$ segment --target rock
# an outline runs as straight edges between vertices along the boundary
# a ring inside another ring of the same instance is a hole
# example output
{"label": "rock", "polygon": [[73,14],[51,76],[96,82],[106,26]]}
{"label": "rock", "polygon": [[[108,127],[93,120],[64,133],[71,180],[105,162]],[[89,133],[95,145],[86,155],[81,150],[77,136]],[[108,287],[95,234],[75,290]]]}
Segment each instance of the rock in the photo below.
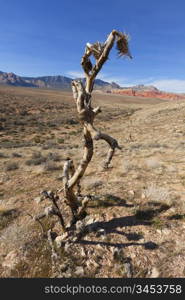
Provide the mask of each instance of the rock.
{"label": "rock", "polygon": [[5,174],[1,174],[0,177],[0,184],[3,184],[9,180],[10,180],[10,177],[9,176]]}
{"label": "rock", "polygon": [[101,266],[93,260],[89,260],[91,259],[87,260],[86,264],[89,270],[90,269],[91,271],[92,267],[98,268],[97,267]]}
{"label": "rock", "polygon": [[67,232],[61,235],[56,237],[55,240],[55,241],[57,248],[60,248],[61,247],[63,242],[65,242],[66,238],[67,240],[68,234]]}
{"label": "rock", "polygon": [[125,262],[124,265],[125,272],[127,276],[127,278],[131,278],[132,276],[132,266],[130,262]]}
{"label": "rock", "polygon": [[146,197],[145,193],[143,192],[141,196],[141,199],[145,199]]}
{"label": "rock", "polygon": [[133,174],[131,177],[133,178],[131,179],[139,179],[141,177],[137,174]]}
{"label": "rock", "polygon": [[66,229],[71,227],[71,222],[68,222],[66,225]]}
{"label": "rock", "polygon": [[11,270],[13,270],[20,261],[19,256],[17,251],[13,250],[14,251],[9,252],[5,258],[2,264],[3,269],[4,268],[7,268]]}
{"label": "rock", "polygon": [[84,230],[85,226],[84,222],[79,220],[76,224],[76,228],[77,232],[80,232]]}
{"label": "rock", "polygon": [[145,238],[140,238],[139,241],[140,243],[144,243],[145,242]]}
{"label": "rock", "polygon": [[87,231],[90,232],[94,231],[97,227],[98,229],[98,224],[99,220],[91,218],[86,220],[85,218],[85,225],[87,225]]}
{"label": "rock", "polygon": [[107,235],[103,234],[105,235],[101,235],[101,240],[104,241],[108,242],[108,238]]}
{"label": "rock", "polygon": [[162,175],[163,174],[163,170],[161,168],[156,170],[155,169],[155,173],[159,175]]}
{"label": "rock", "polygon": [[130,255],[131,259],[132,259],[136,258],[136,254],[134,253],[130,253]]}
{"label": "rock", "polygon": [[43,200],[41,196],[39,196],[35,198],[34,197],[34,201],[38,204]]}
{"label": "rock", "polygon": [[[105,251],[104,247],[99,244],[97,246],[96,244],[96,249],[100,250],[98,251],[103,251],[104,252]],[[110,247],[113,248],[115,247]]]}
{"label": "rock", "polygon": [[61,241],[61,236],[59,236],[55,239],[56,247],[59,248],[61,247],[62,239]]}
{"label": "rock", "polygon": [[129,193],[132,197],[133,196],[135,195],[135,192],[132,190],[130,190]]}
{"label": "rock", "polygon": [[177,94],[164,92],[160,91],[156,88],[152,86],[146,87],[147,86],[139,87],[141,86],[136,87],[135,86],[125,89],[119,89],[119,88],[111,90],[111,93],[116,94],[126,95],[133,96],[152,98],[157,98],[171,100],[175,100],[182,99],[182,96]]}
{"label": "rock", "polygon": [[71,238],[72,243],[73,242],[77,242],[78,241],[80,237],[79,236],[75,236]]}
{"label": "rock", "polygon": [[163,234],[167,235],[171,233],[171,231],[169,229],[165,228],[163,229],[162,230],[162,234]]}
{"label": "rock", "polygon": [[50,207],[46,207],[44,210],[45,215],[48,216],[52,214],[53,210],[53,206],[48,206]]}
{"label": "rock", "polygon": [[74,273],[75,275],[80,276],[84,276],[84,268],[80,266],[78,267],[77,267]]}
{"label": "rock", "polygon": [[47,192],[49,199],[51,197],[52,198],[54,194],[55,193],[51,190],[47,191]]}
{"label": "rock", "polygon": [[96,236],[99,237],[103,235],[106,235],[106,231],[102,228],[98,230]]}
{"label": "rock", "polygon": [[94,221],[94,219],[92,218],[86,217],[84,220],[86,225],[92,224]]}
{"label": "rock", "polygon": [[150,278],[155,278],[159,277],[160,274],[157,268],[155,267],[153,267],[151,271]]}
{"label": "rock", "polygon": [[110,247],[109,248],[110,252],[113,254],[115,250],[115,248],[116,247],[112,246]]}
{"label": "rock", "polygon": [[71,243],[70,242],[66,242],[64,248],[65,252],[69,252],[68,251],[71,246]]}
{"label": "rock", "polygon": [[72,276],[72,271],[70,267],[67,271],[67,272],[64,273],[64,277],[67,278],[71,278]]}
{"label": "rock", "polygon": [[82,257],[86,257],[86,254],[83,247],[82,246],[81,251],[80,253]]}

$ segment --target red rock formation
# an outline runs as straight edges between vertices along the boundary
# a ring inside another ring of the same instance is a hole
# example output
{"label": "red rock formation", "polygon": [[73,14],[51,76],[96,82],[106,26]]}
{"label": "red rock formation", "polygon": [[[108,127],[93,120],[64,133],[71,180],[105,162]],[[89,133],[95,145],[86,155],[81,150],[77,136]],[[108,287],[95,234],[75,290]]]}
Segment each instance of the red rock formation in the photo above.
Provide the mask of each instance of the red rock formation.
{"label": "red rock formation", "polygon": [[126,95],[131,96],[145,97],[150,98],[157,98],[167,100],[176,100],[185,99],[185,96],[178,94],[163,92],[156,89],[154,90],[137,90],[130,88],[126,89],[115,89],[111,90],[111,93],[116,94]]}

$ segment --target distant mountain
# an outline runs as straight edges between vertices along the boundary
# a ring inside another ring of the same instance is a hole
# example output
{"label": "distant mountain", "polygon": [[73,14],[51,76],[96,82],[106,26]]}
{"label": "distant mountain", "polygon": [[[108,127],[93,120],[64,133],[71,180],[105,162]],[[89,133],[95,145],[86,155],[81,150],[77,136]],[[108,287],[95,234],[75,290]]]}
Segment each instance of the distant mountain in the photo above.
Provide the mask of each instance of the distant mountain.
{"label": "distant mountain", "polygon": [[7,73],[0,71],[0,84],[12,85],[17,86],[32,86],[31,84],[24,81],[24,79],[23,79],[19,76],[13,73]]}
{"label": "distant mountain", "polygon": [[[8,73],[0,71],[0,84],[12,85],[16,86],[29,87],[43,88],[62,89],[68,90],[72,88],[71,87],[72,78],[67,77],[59,75],[55,76],[30,77],[22,77],[17,75],[13,73]],[[98,79],[96,79],[95,82],[94,88],[97,89],[101,90],[105,90],[121,88],[119,85],[113,82],[111,83]],[[83,81],[85,81],[85,79],[81,78],[79,78]]]}
{"label": "distant mountain", "polygon": [[67,89],[71,88],[71,83],[72,79],[64,76],[58,75],[56,76],[51,76],[35,77],[37,78],[31,77],[22,77],[23,80],[27,83],[29,83],[35,86],[36,87],[41,88],[45,88],[62,89]]}
{"label": "distant mountain", "polygon": [[150,85],[146,86],[142,84],[141,84],[139,85],[138,85],[131,87],[134,91],[145,91],[158,92],[159,90],[154,86]]}
{"label": "distant mountain", "polygon": [[97,89],[100,87],[104,88],[105,90],[114,89],[118,89],[122,88],[117,84],[118,83],[112,82],[111,83],[98,79],[95,80],[94,88]]}
{"label": "distant mountain", "polygon": [[[67,90],[71,90],[71,83],[73,79],[71,78],[60,75],[54,76],[30,77],[22,77],[17,75],[13,73],[8,73],[0,71],[0,85],[8,85],[24,87],[44,88],[57,89]],[[171,100],[185,99],[185,95],[181,94],[177,94],[164,92],[159,90],[155,87],[150,85],[148,86],[143,85],[139,85],[128,87],[120,87],[117,83],[113,82],[110,83],[97,78],[95,81],[94,88],[95,90],[99,90],[99,92],[104,92],[123,95],[143,97],[154,98],[158,98],[162,99]],[[85,82],[85,78],[77,78],[84,82]]]}

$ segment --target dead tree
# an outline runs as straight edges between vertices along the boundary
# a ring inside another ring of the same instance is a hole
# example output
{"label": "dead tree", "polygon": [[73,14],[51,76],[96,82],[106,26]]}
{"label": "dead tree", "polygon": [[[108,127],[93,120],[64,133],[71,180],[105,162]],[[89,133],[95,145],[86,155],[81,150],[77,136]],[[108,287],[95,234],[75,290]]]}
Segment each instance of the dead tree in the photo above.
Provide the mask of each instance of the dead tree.
{"label": "dead tree", "polygon": [[[63,168],[63,188],[54,193],[45,191],[41,194],[52,202],[52,206],[46,208],[45,211],[34,218],[37,221],[49,215],[53,215],[57,216],[63,231],[66,231],[66,226],[59,206],[56,202],[62,202],[62,199],[58,195],[63,191],[64,193],[65,201],[70,207],[73,217],[70,227],[79,220],[83,218],[84,214],[89,199],[88,195],[83,198],[80,205],[78,199],[81,192],[80,181],[84,174],[86,169],[92,158],[93,154],[93,145],[94,141],[103,140],[109,145],[107,156],[104,162],[104,169],[108,168],[116,149],[121,149],[116,139],[106,134],[101,132],[94,127],[94,119],[101,111],[100,107],[92,108],[92,93],[95,79],[104,64],[108,59],[109,54],[115,42],[116,43],[119,56],[127,56],[131,58],[128,45],[128,36],[125,34],[114,29],[108,36],[107,40],[103,43],[97,42],[93,44],[87,43],[86,45],[85,52],[81,60],[81,64],[85,75],[85,85],[82,81],[76,80],[72,81],[72,89],[74,101],[75,101],[79,120],[83,127],[84,143],[83,157],[77,168],[75,169],[74,164],[71,158],[67,158]],[[93,65],[90,59],[92,55],[95,60],[95,64]],[[77,188],[77,192],[75,194],[75,188]]]}
{"label": "dead tree", "polygon": [[[126,55],[132,58],[128,47],[128,36],[125,34],[114,29],[108,36],[107,40],[103,43],[97,42],[93,44],[87,43],[86,45],[85,52],[81,60],[81,64],[84,71],[86,81],[85,84],[78,80],[72,81],[72,85],[73,97],[76,104],[79,120],[83,127],[84,141],[84,148],[83,157],[76,171],[72,160],[68,158],[64,166],[63,179],[64,177],[64,192],[67,202],[70,207],[74,217],[78,219],[80,212],[77,197],[74,192],[75,185],[79,187],[80,181],[84,174],[86,169],[92,158],[93,154],[93,141],[103,140],[108,144],[109,148],[106,159],[104,163],[104,168],[108,168],[109,165],[112,159],[116,148],[121,149],[116,139],[106,134],[101,132],[94,127],[94,119],[101,111],[100,107],[92,108],[92,93],[95,79],[104,64],[107,60],[110,52],[115,42],[116,42],[119,56],[124,56]],[[92,55],[95,60],[95,64],[93,65],[90,59]]]}

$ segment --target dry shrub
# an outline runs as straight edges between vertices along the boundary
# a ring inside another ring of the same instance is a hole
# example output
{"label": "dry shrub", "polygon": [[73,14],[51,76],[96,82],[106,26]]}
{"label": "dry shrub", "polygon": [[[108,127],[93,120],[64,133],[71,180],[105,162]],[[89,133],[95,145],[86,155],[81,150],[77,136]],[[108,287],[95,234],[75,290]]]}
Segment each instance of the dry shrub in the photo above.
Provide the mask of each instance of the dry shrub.
{"label": "dry shrub", "polygon": [[17,162],[13,162],[9,161],[6,165],[5,167],[5,171],[12,171],[20,168],[19,167],[19,166]]}
{"label": "dry shrub", "polygon": [[0,158],[7,158],[7,155],[2,152],[0,152]]}
{"label": "dry shrub", "polygon": [[12,157],[19,158],[23,157],[22,156],[22,154],[15,152],[13,152],[12,155]]}
{"label": "dry shrub", "polygon": [[45,165],[44,166],[44,170],[47,171],[54,171],[62,169],[61,168],[61,166],[57,165],[58,164],[53,161],[46,161]]}
{"label": "dry shrub", "polygon": [[122,165],[122,170],[120,170],[124,173],[127,173],[133,169],[134,167],[134,166],[130,161],[126,160],[125,160]]}
{"label": "dry shrub", "polygon": [[94,178],[90,179],[91,178],[87,179],[87,177],[84,181],[83,179],[83,183],[86,189],[86,190],[90,190],[95,189],[103,185],[103,182],[101,180],[93,179]]}
{"label": "dry shrub", "polygon": [[54,152],[50,152],[49,154],[48,152],[47,159],[50,160],[57,162],[61,161],[61,157],[58,153]]}
{"label": "dry shrub", "polygon": [[1,230],[9,225],[9,223],[15,219],[18,215],[19,214],[17,210],[15,209],[8,209],[4,207],[0,207],[0,230]]}
{"label": "dry shrub", "polygon": [[153,184],[148,185],[148,187],[144,190],[144,194],[146,198],[147,198],[151,201],[158,202],[164,202],[169,205],[170,205],[172,200],[171,197],[171,193],[168,188],[163,187],[159,187],[152,183]]}
{"label": "dry shrub", "polygon": [[153,169],[161,167],[161,162],[156,158],[150,158],[145,161],[147,167]]}
{"label": "dry shrub", "polygon": [[[50,162],[57,162],[61,160],[61,158],[59,154],[57,153],[53,153],[51,152],[46,155],[48,156],[43,156],[41,152],[34,152],[32,155],[31,159],[27,161],[26,160],[26,165],[30,166],[32,165],[36,165],[34,166],[40,165],[45,163],[45,165],[52,165],[52,163]],[[54,163],[53,164],[54,167]]]}
{"label": "dry shrub", "polygon": [[26,161],[26,165],[30,166],[31,165],[39,165],[45,162],[46,160],[47,159],[43,156],[42,156],[41,152],[33,152],[32,156],[30,160]]}

